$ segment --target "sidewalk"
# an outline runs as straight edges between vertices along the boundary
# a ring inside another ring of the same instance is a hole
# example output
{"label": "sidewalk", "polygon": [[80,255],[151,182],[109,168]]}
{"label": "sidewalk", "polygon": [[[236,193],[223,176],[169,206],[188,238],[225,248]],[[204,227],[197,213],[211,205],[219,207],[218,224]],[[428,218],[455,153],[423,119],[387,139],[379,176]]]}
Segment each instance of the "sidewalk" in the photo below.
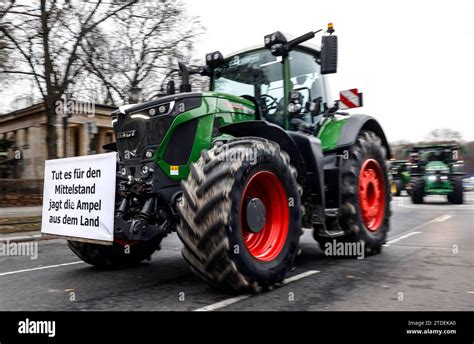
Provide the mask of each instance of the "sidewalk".
{"label": "sidewalk", "polygon": [[41,233],[40,231],[31,231],[29,232],[11,233],[5,234],[1,234],[0,232],[0,242],[6,242],[4,241],[15,242],[36,241],[42,240]]}
{"label": "sidewalk", "polygon": [[6,207],[0,208],[0,218],[3,217],[12,217],[33,216],[40,216],[42,212],[42,206],[28,206],[24,207]]}

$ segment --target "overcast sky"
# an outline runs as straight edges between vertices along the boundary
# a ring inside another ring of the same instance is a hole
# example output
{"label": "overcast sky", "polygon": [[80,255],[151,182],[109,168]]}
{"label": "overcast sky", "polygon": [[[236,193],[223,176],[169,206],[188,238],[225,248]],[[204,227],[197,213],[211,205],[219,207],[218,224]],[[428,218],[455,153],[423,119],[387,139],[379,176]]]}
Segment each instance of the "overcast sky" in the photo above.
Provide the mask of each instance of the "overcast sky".
{"label": "overcast sky", "polygon": [[[474,140],[474,0],[433,1],[423,0],[372,1],[334,0],[325,1],[305,0],[276,1],[268,0],[241,0],[237,1],[217,0],[185,0],[190,14],[199,16],[208,31],[196,45],[197,55],[202,57],[207,52],[218,50],[226,54],[245,47],[262,44],[264,35],[279,30],[298,35],[324,27],[332,21],[339,39],[339,73],[330,77],[333,97],[337,99],[339,90],[357,88],[364,93],[365,107],[357,111],[372,115],[380,121],[390,140],[422,140],[430,130],[437,128],[449,128],[460,131],[465,139]],[[319,44],[320,35],[313,39]]]}

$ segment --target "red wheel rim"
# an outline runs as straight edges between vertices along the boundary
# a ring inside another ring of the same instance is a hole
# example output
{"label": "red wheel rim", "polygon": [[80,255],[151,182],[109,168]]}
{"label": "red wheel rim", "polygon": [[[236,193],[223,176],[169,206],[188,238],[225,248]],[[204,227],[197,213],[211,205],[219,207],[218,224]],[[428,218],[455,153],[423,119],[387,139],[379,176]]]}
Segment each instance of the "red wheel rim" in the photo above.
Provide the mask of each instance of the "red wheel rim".
{"label": "red wheel rim", "polygon": [[[240,210],[240,218],[243,237],[246,246],[251,255],[255,258],[261,261],[266,262],[273,260],[280,253],[284,246],[288,235],[289,215],[289,209],[287,196],[283,185],[276,175],[267,171],[260,171],[253,175],[248,182],[244,190],[241,201]],[[265,209],[265,222],[262,229],[257,234],[250,231],[247,225],[243,210],[244,200],[247,198],[258,198],[263,202]]]}
{"label": "red wheel rim", "polygon": [[377,231],[382,225],[385,209],[385,185],[383,172],[378,162],[373,159],[367,159],[362,166],[359,177],[359,200],[363,221],[368,230],[373,231]]}

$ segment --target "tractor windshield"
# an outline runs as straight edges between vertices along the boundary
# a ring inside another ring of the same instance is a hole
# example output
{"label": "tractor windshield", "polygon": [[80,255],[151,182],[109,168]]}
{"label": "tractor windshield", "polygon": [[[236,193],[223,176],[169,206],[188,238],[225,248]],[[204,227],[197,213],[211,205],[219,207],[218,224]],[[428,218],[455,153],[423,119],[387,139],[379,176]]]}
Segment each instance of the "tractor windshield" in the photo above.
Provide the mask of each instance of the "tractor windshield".
{"label": "tractor windshield", "polygon": [[427,148],[418,151],[418,155],[420,160],[425,162],[434,161],[452,162],[454,159],[454,154],[452,150],[450,149],[433,149]]}
{"label": "tractor windshield", "polygon": [[249,95],[255,97],[261,106],[263,115],[269,120],[275,122],[279,122],[277,118],[283,120],[284,112],[284,99],[283,66],[281,58],[273,56],[269,50],[264,49],[233,56],[223,64],[215,69],[213,77],[213,91],[228,93],[236,96]]}

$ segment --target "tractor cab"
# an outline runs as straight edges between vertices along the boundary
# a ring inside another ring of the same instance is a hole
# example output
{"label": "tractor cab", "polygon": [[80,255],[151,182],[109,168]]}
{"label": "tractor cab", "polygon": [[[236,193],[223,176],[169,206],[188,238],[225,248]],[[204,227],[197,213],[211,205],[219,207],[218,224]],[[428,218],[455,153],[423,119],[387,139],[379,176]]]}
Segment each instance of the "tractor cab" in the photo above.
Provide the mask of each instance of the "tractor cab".
{"label": "tractor cab", "polygon": [[[302,130],[310,133],[314,132],[316,117],[322,114],[324,110],[334,106],[331,102],[324,75],[336,72],[336,68],[332,65],[328,68],[330,61],[334,64],[337,59],[337,36],[322,36],[332,40],[325,50],[304,41],[315,36],[314,33],[304,35],[295,39],[289,40],[289,36],[277,32],[265,37],[265,47],[249,49],[241,53],[235,53],[220,61],[213,61],[212,54],[210,59],[214,63],[211,76],[211,91],[229,94],[236,96],[251,99],[260,110],[262,119],[289,130]],[[327,30],[332,34],[333,30]]]}
{"label": "tractor cab", "polygon": [[212,91],[231,94],[237,96],[243,96],[254,100],[261,110],[262,119],[286,129],[292,129],[300,123],[310,126],[314,123],[314,117],[321,113],[327,103],[327,97],[324,91],[324,83],[320,65],[316,59],[319,53],[317,50],[301,47],[290,52],[287,57],[275,56],[267,49],[253,49],[240,54],[233,54],[214,70],[211,81],[211,87]]}

